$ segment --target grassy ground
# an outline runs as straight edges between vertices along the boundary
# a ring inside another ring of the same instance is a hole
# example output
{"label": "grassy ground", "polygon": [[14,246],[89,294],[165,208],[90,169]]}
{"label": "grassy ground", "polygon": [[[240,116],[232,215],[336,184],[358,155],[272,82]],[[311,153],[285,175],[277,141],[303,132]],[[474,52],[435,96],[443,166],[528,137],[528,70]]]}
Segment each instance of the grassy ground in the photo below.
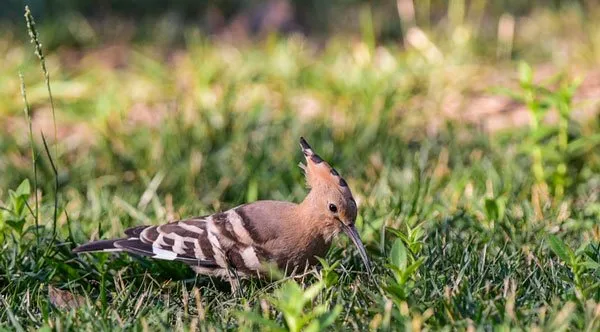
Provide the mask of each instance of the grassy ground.
{"label": "grassy ground", "polygon": [[[299,37],[270,39],[250,45],[221,44],[190,32],[185,48],[167,52],[148,45],[111,47],[79,53],[61,49],[47,58],[56,110],[56,133],[44,80],[30,46],[8,37],[0,42],[5,59],[0,80],[1,91],[0,178],[0,324],[9,329],[58,329],[215,330],[240,328],[301,329],[473,329],[599,330],[600,322],[600,125],[596,117],[578,115],[578,111],[598,104],[581,91],[596,91],[587,77],[571,99],[576,73],[592,70],[599,57],[593,20],[580,20],[576,10],[555,14],[543,12],[518,24],[515,38],[498,43],[482,42],[470,21],[418,33],[404,48],[393,44],[374,47],[366,32],[360,40],[339,37],[319,46]],[[348,180],[360,207],[357,224],[374,265],[375,280],[369,280],[351,243],[341,236],[325,258],[326,265],[300,278],[269,283],[244,281],[244,294],[231,295],[224,282],[196,276],[184,265],[119,255],[72,255],[71,248],[90,239],[120,236],[127,227],[210,213],[258,199],[301,200],[306,191],[298,163],[302,158],[297,141],[301,135]],[[534,120],[533,125],[490,133],[487,121],[493,114],[498,122],[505,118],[488,109],[469,111],[474,99],[495,86],[521,103],[513,103]],[[565,72],[567,76],[544,82],[523,63],[518,71],[514,58],[528,59],[538,71]],[[30,138],[16,69],[24,73],[33,134]],[[45,149],[41,131],[50,144]],[[565,46],[570,52],[557,54]]]}

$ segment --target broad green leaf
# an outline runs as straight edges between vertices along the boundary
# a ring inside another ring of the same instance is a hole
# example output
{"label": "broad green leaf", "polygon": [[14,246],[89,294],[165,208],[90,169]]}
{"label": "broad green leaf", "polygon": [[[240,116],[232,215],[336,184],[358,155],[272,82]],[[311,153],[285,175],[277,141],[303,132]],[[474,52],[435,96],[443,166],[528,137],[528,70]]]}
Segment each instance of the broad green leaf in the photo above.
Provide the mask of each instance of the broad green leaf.
{"label": "broad green leaf", "polygon": [[296,312],[300,312],[305,302],[301,301],[303,295],[302,290],[298,284],[292,280],[289,280],[281,286],[281,288],[276,291],[275,294],[277,298],[276,304],[277,304],[281,307],[287,308]]}
{"label": "broad green leaf", "polygon": [[31,191],[30,184],[28,179],[24,179],[26,180],[23,180],[16,190],[16,192],[15,192],[17,196],[22,197],[28,198],[30,195]]}
{"label": "broad green leaf", "polygon": [[394,273],[400,275],[402,274],[404,270],[401,270],[398,266],[391,264],[384,264],[384,268],[385,267],[390,270]]}
{"label": "broad green leaf", "polygon": [[284,317],[289,331],[295,332],[300,331],[302,326],[302,322],[300,320],[299,316],[284,312]]}
{"label": "broad green leaf", "polygon": [[325,304],[320,304],[313,308],[311,313],[310,311],[309,315],[312,317],[316,317],[321,316],[330,311],[327,305]]}
{"label": "broad green leaf", "polygon": [[404,272],[407,278],[411,277],[414,272],[418,270],[418,268],[422,265],[426,258],[424,257],[420,257],[420,258],[406,268],[405,272]]}
{"label": "broad green leaf", "polygon": [[10,198],[12,206],[12,214],[16,216],[21,216],[25,207],[25,205],[27,197],[22,196],[11,190],[9,193]]}
{"label": "broad green leaf", "polygon": [[548,242],[551,249],[561,260],[570,266],[572,262],[573,254],[570,248],[567,247],[559,238],[554,235],[550,235],[548,238]]}
{"label": "broad green leaf", "polygon": [[393,299],[395,299],[401,301],[406,299],[407,298],[407,294],[405,289],[406,288],[396,283],[392,282],[388,285],[383,287],[384,291],[385,291],[387,296]]}
{"label": "broad green leaf", "polygon": [[313,285],[312,285],[305,290],[303,296],[302,296],[305,301],[309,301],[315,298],[320,292],[324,286],[323,282],[319,282]]}
{"label": "broad green leaf", "polygon": [[389,257],[389,262],[393,265],[397,267],[401,270],[405,270],[407,263],[408,258],[407,257],[407,250],[402,240],[400,239],[396,239],[392,247]]}
{"label": "broad green leaf", "polygon": [[314,320],[302,331],[307,332],[318,332],[322,330],[321,326],[320,326],[318,321]]}
{"label": "broad green leaf", "polygon": [[589,135],[580,137],[569,142],[567,149],[567,153],[570,155],[576,154],[580,154],[598,147],[595,146],[600,145],[600,133]]}
{"label": "broad green leaf", "polygon": [[503,198],[499,197],[500,198],[485,198],[485,209],[486,215],[489,220],[496,220],[496,221],[500,220],[504,217],[505,207],[505,202]]}
{"label": "broad green leaf", "polygon": [[600,264],[594,261],[591,260],[587,260],[583,262],[582,261],[581,266],[583,266],[587,269],[592,270],[600,270]]}
{"label": "broad green leaf", "polygon": [[328,313],[320,318],[320,325],[321,329],[325,328],[333,324],[341,312],[343,307],[338,304]]}
{"label": "broad green leaf", "polygon": [[25,223],[25,219],[20,218],[17,218],[13,219],[8,219],[6,220],[6,224],[10,226],[17,234],[21,235],[22,233],[23,227]]}

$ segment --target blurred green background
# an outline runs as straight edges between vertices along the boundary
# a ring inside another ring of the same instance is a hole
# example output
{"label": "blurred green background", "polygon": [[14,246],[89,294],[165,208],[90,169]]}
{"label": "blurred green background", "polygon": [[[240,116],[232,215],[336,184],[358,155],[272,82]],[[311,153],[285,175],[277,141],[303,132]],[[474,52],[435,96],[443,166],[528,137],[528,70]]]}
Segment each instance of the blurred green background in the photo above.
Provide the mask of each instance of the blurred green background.
{"label": "blurred green background", "polygon": [[[0,325],[13,328],[118,329],[250,329],[260,325],[293,330],[292,318],[310,328],[433,329],[489,329],[594,330],[600,329],[600,66],[600,4],[594,1],[507,1],[492,0],[410,1],[176,1],[30,1],[45,61],[40,62],[23,18],[23,1],[7,0],[0,5],[0,265]],[[353,250],[344,239],[336,241],[322,269],[299,281],[283,284],[245,283],[246,294],[229,296],[226,284],[193,274],[183,266],[118,255],[73,255],[69,250],[86,240],[122,236],[124,228],[214,212],[259,199],[301,200],[307,191],[298,164],[302,158],[297,139],[302,136],[347,179],[360,207],[357,225],[374,263],[376,284],[369,283]],[[306,296],[300,308],[287,306],[297,296]],[[42,62],[50,78],[51,102]],[[58,302],[57,294],[79,300]]]}
{"label": "blurred green background", "polygon": [[559,15],[566,10],[577,8],[585,19],[593,18],[598,5],[593,1],[580,0],[576,1],[555,0],[549,1],[501,0],[459,0],[443,1],[435,0],[413,1],[369,1],[359,0],[309,1],[280,0],[258,1],[254,0],[192,1],[187,0],[174,2],[133,0],[127,1],[97,1],[41,0],[28,1],[6,0],[0,8],[0,23],[10,29],[22,26],[21,14],[24,4],[28,5],[49,30],[45,41],[51,49],[60,45],[84,47],[116,39],[123,41],[144,41],[159,42],[171,45],[180,45],[185,39],[184,34],[186,29],[197,29],[207,35],[218,35],[230,30],[242,35],[258,35],[271,32],[300,32],[313,38],[327,38],[335,34],[358,34],[361,30],[360,12],[368,7],[371,12],[375,39],[379,41],[400,41],[406,36],[401,27],[416,22],[420,27],[445,26],[449,23],[462,23],[466,20],[478,30],[475,35],[484,38],[495,38],[498,19],[507,14],[516,17],[526,17],[541,11],[548,11]]}

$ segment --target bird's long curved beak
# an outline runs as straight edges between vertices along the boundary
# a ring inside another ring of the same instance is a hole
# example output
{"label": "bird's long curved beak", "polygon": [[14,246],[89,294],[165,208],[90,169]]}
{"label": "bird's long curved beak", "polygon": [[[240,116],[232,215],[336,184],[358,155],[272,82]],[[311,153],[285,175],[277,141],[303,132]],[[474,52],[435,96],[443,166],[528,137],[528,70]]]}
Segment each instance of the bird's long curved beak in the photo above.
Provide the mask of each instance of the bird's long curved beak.
{"label": "bird's long curved beak", "polygon": [[371,277],[371,269],[370,262],[367,255],[366,250],[354,225],[352,224],[348,225],[341,221],[343,231],[348,235],[354,244],[357,248],[369,275]]}

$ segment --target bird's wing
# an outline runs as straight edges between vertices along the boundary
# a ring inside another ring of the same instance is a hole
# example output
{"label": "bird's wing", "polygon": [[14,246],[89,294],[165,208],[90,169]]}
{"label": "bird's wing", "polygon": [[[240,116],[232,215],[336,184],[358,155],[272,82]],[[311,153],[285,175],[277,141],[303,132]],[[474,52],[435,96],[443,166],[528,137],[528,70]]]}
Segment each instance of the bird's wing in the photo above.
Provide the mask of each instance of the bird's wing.
{"label": "bird's wing", "polygon": [[191,265],[209,268],[216,268],[220,267],[216,261],[208,238],[207,223],[208,217],[198,217],[169,223],[159,226],[138,226],[125,231],[127,237],[119,239],[101,240],[84,244],[74,249],[74,252],[118,252],[122,251],[158,259],[180,261]]}
{"label": "bird's wing", "polygon": [[[189,219],[152,227],[131,229],[126,232],[135,239],[139,238],[142,243],[151,246],[155,254],[154,258],[180,260],[189,264],[206,266],[208,262],[214,264],[216,268],[228,269],[232,268],[246,274],[261,270],[262,263],[278,261],[281,255],[279,251],[273,251],[272,243],[286,234],[295,231],[284,225],[290,225],[289,219],[293,219],[288,213],[295,208],[295,204],[286,202],[270,201],[259,201],[207,216]],[[128,246],[128,242],[117,242],[118,246]],[[135,246],[127,248],[131,251],[136,250]],[[155,248],[160,249],[158,255]]]}
{"label": "bird's wing", "polygon": [[125,230],[128,238],[115,241],[114,246],[125,251],[158,259],[182,261],[188,264],[206,267],[218,267],[208,238],[207,223],[209,217],[197,217],[173,222],[157,226],[141,226]]}
{"label": "bird's wing", "polygon": [[157,226],[139,226],[125,230],[127,238],[120,239],[96,241],[82,245],[73,251],[78,252],[109,251],[123,251],[158,259],[180,261],[193,266],[201,267],[205,271],[215,269],[228,269],[233,268],[241,272],[246,273],[260,270],[262,263],[278,257],[277,253],[272,252],[268,243],[282,235],[281,231],[286,209],[293,207],[292,203],[269,201],[260,201],[208,216],[198,217],[177,221]]}
{"label": "bird's wing", "polygon": [[205,268],[235,269],[245,273],[259,270],[261,266],[261,261],[268,260],[269,256],[261,249],[260,244],[253,236],[254,232],[253,223],[245,216],[240,208],[236,208],[207,216],[178,221],[158,226],[142,227],[131,228],[125,232],[130,238],[115,242],[115,246],[122,248],[127,251],[148,256],[159,259],[176,260]]}

